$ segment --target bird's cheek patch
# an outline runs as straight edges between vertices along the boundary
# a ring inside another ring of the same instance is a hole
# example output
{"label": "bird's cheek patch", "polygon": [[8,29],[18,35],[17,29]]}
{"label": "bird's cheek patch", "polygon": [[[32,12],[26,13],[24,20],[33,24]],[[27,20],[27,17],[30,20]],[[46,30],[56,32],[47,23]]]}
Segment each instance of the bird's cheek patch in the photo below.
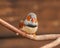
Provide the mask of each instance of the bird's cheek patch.
{"label": "bird's cheek patch", "polygon": [[31,17],[29,16],[27,16],[27,20],[30,21]]}

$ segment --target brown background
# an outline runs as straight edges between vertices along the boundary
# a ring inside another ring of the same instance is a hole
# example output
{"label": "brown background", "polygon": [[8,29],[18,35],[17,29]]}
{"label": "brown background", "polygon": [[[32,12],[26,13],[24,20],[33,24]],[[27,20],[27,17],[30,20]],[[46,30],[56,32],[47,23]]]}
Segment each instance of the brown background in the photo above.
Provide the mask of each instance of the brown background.
{"label": "brown background", "polygon": [[[55,34],[60,33],[60,0],[0,0],[0,18],[1,18],[8,22],[14,26],[17,26],[15,27],[19,28],[18,25],[20,20],[24,18],[29,12],[33,12],[37,14],[38,19],[39,23],[39,28],[37,32],[37,34],[48,34],[57,33]],[[25,38],[21,37],[18,37],[15,35],[16,34],[6,28],[0,25],[0,48],[39,48],[39,47],[44,45],[54,40],[44,41],[35,41]],[[59,48],[60,46],[58,46],[54,48]]]}

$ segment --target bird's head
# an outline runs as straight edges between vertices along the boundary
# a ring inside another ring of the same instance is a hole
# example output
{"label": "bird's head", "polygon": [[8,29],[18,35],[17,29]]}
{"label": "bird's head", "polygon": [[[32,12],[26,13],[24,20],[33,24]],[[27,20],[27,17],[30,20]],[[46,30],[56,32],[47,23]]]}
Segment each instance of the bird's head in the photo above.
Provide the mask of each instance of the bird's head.
{"label": "bird's head", "polygon": [[24,23],[25,25],[29,25],[36,26],[38,25],[37,17],[35,13],[29,13],[26,17]]}

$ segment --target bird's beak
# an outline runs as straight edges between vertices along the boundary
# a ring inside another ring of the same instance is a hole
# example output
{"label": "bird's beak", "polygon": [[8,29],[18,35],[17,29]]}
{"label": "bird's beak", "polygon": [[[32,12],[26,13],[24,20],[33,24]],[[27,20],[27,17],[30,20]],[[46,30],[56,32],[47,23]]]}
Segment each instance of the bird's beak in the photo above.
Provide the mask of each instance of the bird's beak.
{"label": "bird's beak", "polygon": [[36,19],[32,18],[32,22],[35,22],[35,20]]}

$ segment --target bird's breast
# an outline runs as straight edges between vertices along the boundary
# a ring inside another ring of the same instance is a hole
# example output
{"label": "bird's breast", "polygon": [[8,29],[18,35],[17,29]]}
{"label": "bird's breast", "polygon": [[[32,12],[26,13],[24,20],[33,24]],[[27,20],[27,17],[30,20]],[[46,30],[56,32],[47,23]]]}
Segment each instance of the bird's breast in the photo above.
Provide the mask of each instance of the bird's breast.
{"label": "bird's breast", "polygon": [[34,28],[26,26],[25,26],[22,28],[20,29],[24,31],[27,33],[31,34],[36,32],[38,27],[34,27]]}

